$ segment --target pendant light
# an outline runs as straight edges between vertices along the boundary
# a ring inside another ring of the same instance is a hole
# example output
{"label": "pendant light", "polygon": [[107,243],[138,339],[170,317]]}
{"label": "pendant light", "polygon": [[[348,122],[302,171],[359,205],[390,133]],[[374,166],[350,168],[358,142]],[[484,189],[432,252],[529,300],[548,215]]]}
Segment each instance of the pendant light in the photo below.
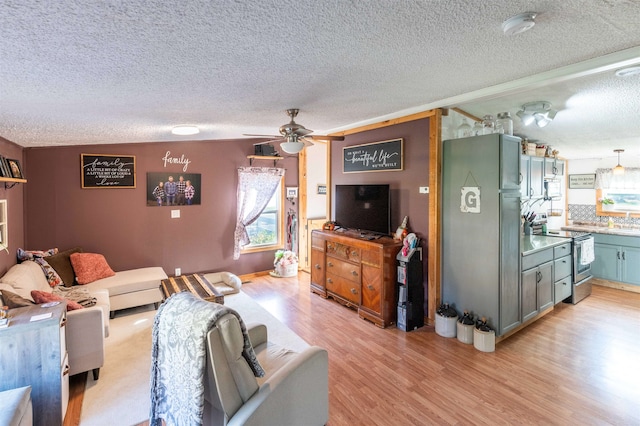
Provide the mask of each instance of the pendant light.
{"label": "pendant light", "polygon": [[625,169],[620,163],[620,153],[625,151],[623,150],[625,149],[615,149],[614,152],[616,152],[618,155],[618,164],[613,169],[613,174],[616,175],[620,175],[625,173]]}

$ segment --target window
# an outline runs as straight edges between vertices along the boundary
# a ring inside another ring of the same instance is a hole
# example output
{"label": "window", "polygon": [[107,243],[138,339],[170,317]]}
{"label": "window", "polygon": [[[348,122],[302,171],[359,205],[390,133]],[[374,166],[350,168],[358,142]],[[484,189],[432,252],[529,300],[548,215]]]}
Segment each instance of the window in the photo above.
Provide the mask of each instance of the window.
{"label": "window", "polygon": [[257,251],[278,249],[283,247],[283,216],[282,209],[284,197],[283,183],[281,180],[273,196],[265,208],[256,221],[246,227],[247,232],[251,242],[242,249],[242,253]]}
{"label": "window", "polygon": [[626,167],[624,175],[614,175],[611,169],[596,169],[596,216],[617,216],[640,217],[640,169],[636,168]]}

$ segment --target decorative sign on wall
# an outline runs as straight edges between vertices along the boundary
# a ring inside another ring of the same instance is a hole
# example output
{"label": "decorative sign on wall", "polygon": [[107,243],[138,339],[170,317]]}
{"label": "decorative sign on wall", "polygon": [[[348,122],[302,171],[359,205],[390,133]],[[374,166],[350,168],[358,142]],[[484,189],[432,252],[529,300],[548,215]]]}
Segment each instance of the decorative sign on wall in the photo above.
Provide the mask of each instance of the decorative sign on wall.
{"label": "decorative sign on wall", "polygon": [[135,156],[103,154],[81,154],[81,178],[82,188],[136,188]]}
{"label": "decorative sign on wall", "polygon": [[569,189],[591,189],[595,188],[595,182],[596,174],[575,174],[573,175],[569,175]]}
{"label": "decorative sign on wall", "polygon": [[461,205],[460,209],[462,213],[481,213],[480,204],[480,187],[461,187]]}
{"label": "decorative sign on wall", "polygon": [[343,173],[365,172],[388,171],[399,171],[403,170],[403,139],[396,139],[392,140],[346,147],[343,148]]}
{"label": "decorative sign on wall", "polygon": [[327,188],[326,184],[317,184],[317,194],[322,195],[326,195],[327,193]]}
{"label": "decorative sign on wall", "polygon": [[165,169],[168,164],[178,164],[183,165],[182,172],[186,173],[191,160],[183,154],[178,157],[172,156],[171,152],[167,151],[165,155],[162,159]]}

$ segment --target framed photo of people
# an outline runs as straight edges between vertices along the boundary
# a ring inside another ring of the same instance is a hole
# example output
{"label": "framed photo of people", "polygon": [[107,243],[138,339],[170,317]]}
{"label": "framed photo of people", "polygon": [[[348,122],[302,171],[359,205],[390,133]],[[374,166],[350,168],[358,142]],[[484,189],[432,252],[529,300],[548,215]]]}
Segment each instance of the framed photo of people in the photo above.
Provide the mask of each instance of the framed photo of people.
{"label": "framed photo of people", "polygon": [[152,207],[173,206],[188,206],[201,204],[201,174],[192,173],[147,172],[147,178],[146,205]]}

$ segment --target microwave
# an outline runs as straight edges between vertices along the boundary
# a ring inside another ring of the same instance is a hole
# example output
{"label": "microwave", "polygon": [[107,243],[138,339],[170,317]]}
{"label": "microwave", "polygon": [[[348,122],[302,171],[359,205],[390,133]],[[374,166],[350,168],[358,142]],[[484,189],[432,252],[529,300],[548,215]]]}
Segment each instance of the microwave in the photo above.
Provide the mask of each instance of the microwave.
{"label": "microwave", "polygon": [[561,182],[556,179],[550,179],[544,181],[545,199],[561,197],[562,193]]}

